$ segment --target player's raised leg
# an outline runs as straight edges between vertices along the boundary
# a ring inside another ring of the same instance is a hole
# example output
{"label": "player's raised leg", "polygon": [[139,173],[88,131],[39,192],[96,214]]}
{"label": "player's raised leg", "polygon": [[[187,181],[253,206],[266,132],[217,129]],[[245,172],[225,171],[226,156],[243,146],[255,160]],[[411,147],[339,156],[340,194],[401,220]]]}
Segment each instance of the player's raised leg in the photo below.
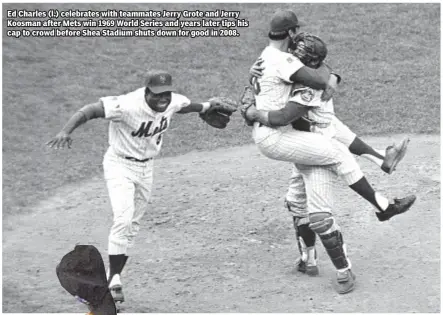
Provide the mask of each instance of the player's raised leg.
{"label": "player's raised leg", "polygon": [[258,147],[263,154],[270,158],[310,166],[331,166],[334,170],[347,184],[352,189],[377,208],[377,216],[380,221],[384,221],[388,220],[394,216],[405,212],[410,208],[415,201],[416,196],[412,195],[401,199],[394,199],[394,202],[390,203],[389,199],[374,190],[365,177],[354,157],[345,145],[334,139],[329,139],[320,134],[293,130],[273,134],[257,144]]}
{"label": "player's raised leg", "polygon": [[385,173],[391,174],[395,169],[398,164],[405,156],[409,142],[409,138],[403,139],[400,144],[394,144],[389,146],[385,149],[375,149],[360,138],[336,117],[334,116],[331,123],[333,124],[336,132],[334,138],[348,147],[351,153],[369,160],[379,166]]}
{"label": "player's raised leg", "polygon": [[[379,221],[386,221],[395,216],[403,213],[410,209],[410,208],[416,199],[416,195],[410,195],[403,198],[395,198],[391,203],[389,199],[379,192],[375,191],[368,181],[366,177],[362,175],[362,177],[353,183],[350,183],[349,186],[352,189],[365,199],[375,206],[376,210],[377,210],[376,215]],[[341,142],[338,146],[344,155],[348,155],[349,151]],[[335,172],[340,175],[339,169],[334,165]]]}

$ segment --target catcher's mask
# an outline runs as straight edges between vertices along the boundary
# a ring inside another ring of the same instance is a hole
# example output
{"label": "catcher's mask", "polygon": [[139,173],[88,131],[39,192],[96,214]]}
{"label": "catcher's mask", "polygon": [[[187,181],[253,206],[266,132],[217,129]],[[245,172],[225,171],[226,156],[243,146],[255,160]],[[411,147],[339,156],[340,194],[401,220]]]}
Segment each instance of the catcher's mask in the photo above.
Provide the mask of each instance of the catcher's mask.
{"label": "catcher's mask", "polygon": [[309,67],[314,68],[318,68],[326,57],[328,52],[325,42],[321,40],[318,36],[313,35],[306,32],[298,33],[289,47],[289,52],[299,59],[304,64]]}

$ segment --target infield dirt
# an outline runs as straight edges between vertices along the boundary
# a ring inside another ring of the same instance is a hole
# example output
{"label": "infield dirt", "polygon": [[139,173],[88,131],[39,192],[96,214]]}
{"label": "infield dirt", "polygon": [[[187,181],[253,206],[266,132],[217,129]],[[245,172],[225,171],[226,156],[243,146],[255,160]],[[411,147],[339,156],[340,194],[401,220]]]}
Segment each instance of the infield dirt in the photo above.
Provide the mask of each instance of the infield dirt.
{"label": "infield dirt", "polygon": [[[409,212],[383,223],[378,222],[371,207],[342,183],[337,181],[335,214],[342,228],[357,279],[357,286],[354,292],[344,296],[335,293],[331,284],[334,274],[333,268],[321,245],[319,259],[320,277],[311,278],[295,271],[294,262],[298,256],[290,219],[282,205],[291,165],[264,158],[253,145],[206,152],[192,152],[181,156],[156,160],[153,197],[150,208],[144,217],[137,244],[122,275],[127,299],[123,311],[128,313],[209,312],[378,312],[440,312],[440,138],[436,136],[412,136],[408,153],[394,174],[387,175],[364,159],[359,160],[368,177],[377,189],[393,197],[414,193],[418,199]],[[60,188],[49,198],[31,206],[28,214],[10,218],[4,232],[3,257],[9,263],[3,266],[3,312],[85,312],[85,308],[61,288],[55,274],[55,267],[59,260],[79,242],[97,245],[107,263],[106,245],[111,219],[111,211],[103,178],[99,176],[81,183]],[[368,138],[368,142],[381,148],[404,137],[399,136]]]}

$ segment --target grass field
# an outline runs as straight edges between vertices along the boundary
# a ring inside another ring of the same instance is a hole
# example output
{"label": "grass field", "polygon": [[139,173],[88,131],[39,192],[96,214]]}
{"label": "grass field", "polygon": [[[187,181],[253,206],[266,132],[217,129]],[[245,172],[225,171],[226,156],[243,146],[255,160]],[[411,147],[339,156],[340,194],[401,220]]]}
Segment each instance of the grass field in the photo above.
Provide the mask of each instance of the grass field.
{"label": "grass field", "polygon": [[[282,5],[258,4],[224,4],[225,10],[241,10],[241,16],[249,20],[250,28],[240,29],[241,37],[220,39],[206,38],[164,38],[80,38],[68,39],[26,38],[19,39],[3,37],[3,215],[22,212],[26,206],[50,194],[56,188],[73,181],[84,179],[101,172],[101,160],[107,145],[107,124],[103,121],[93,121],[80,128],[74,135],[74,149],[67,152],[54,152],[47,149],[43,144],[55,134],[78,108],[103,96],[123,93],[141,85],[143,71],[148,68],[164,68],[171,71],[180,90],[192,100],[200,101],[219,94],[237,96],[247,81],[248,69],[265,45],[269,17],[278,8],[293,8],[306,25],[305,29],[321,36],[329,45],[329,61],[344,78],[343,85],[336,97],[337,111],[342,120],[361,135],[399,133],[439,133],[440,101],[440,12],[438,4],[292,4]],[[245,131],[240,117],[232,121],[230,128],[224,131],[215,130],[201,123],[196,115],[177,116],[165,138],[162,155],[168,156],[181,154],[193,150],[209,150],[222,146],[232,146],[251,143],[249,131]],[[93,9],[100,10],[103,5],[66,4],[29,5],[25,8]],[[194,9],[207,10],[219,8],[216,4],[161,4],[157,9]],[[106,7],[130,10],[142,10],[150,7],[142,4],[132,5],[114,4]],[[3,10],[14,8],[19,9],[20,5],[4,5]]]}
{"label": "grass field", "polygon": [[[250,27],[239,29],[241,36],[236,38],[22,38],[3,37],[3,228],[20,235],[20,228],[12,224],[14,215],[31,215],[37,204],[63,191],[68,196],[85,183],[100,176],[102,172],[101,162],[107,146],[107,122],[100,120],[89,122],[74,133],[73,149],[64,151],[50,151],[45,144],[78,108],[103,96],[120,94],[143,85],[143,72],[150,68],[163,68],[171,72],[180,91],[194,101],[203,101],[214,95],[238,96],[246,83],[249,68],[267,42],[266,35],[270,17],[276,9],[292,8],[306,25],[303,29],[317,34],[325,40],[329,49],[328,61],[343,78],[343,83],[335,98],[336,110],[340,118],[357,133],[364,136],[382,136],[388,139],[394,134],[440,134],[440,4],[201,4],[188,4],[3,4],[3,17],[8,9],[66,9],[175,10],[213,10],[219,8],[242,11],[240,17],[249,20]],[[165,138],[161,157],[179,156],[192,151],[211,151],[218,148],[241,146],[252,143],[249,129],[244,125],[240,115],[235,116],[227,130],[219,131],[207,126],[195,115],[175,116]],[[91,190],[91,195],[81,195],[83,199],[77,211],[87,211],[92,198],[107,198]],[[7,292],[13,300],[21,289],[20,284],[16,283],[17,288]],[[26,311],[40,311],[38,305],[27,305]],[[10,307],[8,311],[21,311]]]}

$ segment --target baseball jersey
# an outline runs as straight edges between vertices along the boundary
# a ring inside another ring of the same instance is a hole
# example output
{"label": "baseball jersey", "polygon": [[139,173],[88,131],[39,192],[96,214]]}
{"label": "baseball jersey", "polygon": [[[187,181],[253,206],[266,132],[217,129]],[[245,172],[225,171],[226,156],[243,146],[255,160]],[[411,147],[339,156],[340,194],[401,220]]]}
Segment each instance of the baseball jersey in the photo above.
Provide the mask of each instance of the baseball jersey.
{"label": "baseball jersey", "polygon": [[289,100],[305,106],[307,106],[311,109],[303,117],[315,123],[313,125],[315,130],[310,130],[315,132],[317,131],[326,135],[328,130],[335,115],[333,102],[331,98],[329,101],[322,101],[321,98],[323,91],[314,89],[297,84],[295,84],[291,93]]}
{"label": "baseball jersey", "polygon": [[142,160],[155,157],[160,151],[163,142],[162,135],[169,127],[172,115],[191,103],[188,98],[180,94],[172,93],[171,102],[165,112],[157,112],[151,109],[144,99],[145,88],[143,87],[127,94],[116,96],[111,96],[100,98],[105,110],[105,119],[110,120],[109,129],[109,144],[117,155],[124,157],[131,157]]}
{"label": "baseball jersey", "polygon": [[[257,110],[279,110],[286,106],[292,87],[290,76],[305,65],[298,59],[289,53],[281,51],[278,49],[268,45],[263,51],[260,56],[263,60],[263,65],[265,68],[263,71],[263,75],[257,81],[260,86],[260,93],[255,95],[256,103]],[[263,126],[259,128],[256,122],[253,135],[256,143],[261,141],[281,128],[270,128]]]}

